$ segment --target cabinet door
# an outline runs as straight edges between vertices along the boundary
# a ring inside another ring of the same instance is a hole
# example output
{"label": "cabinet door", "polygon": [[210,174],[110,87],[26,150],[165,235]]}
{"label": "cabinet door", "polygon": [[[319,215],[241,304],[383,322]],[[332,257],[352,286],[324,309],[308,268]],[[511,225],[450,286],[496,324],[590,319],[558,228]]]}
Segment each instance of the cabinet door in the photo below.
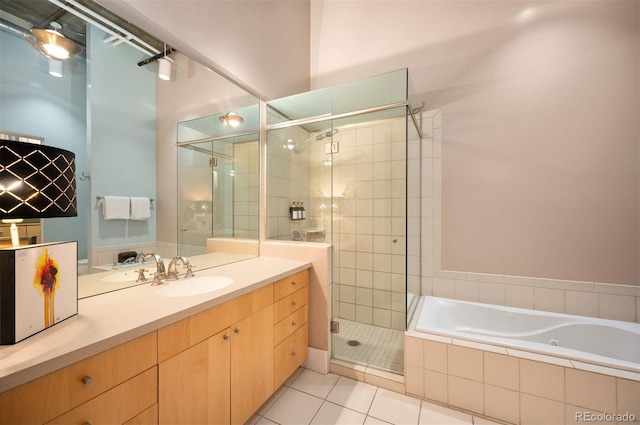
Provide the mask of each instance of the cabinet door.
{"label": "cabinet door", "polygon": [[274,390],[273,351],[273,307],[272,305],[241,321],[232,327],[231,340],[231,420],[233,424],[244,424],[272,394]]}
{"label": "cabinet door", "polygon": [[230,424],[230,339],[229,328],[159,364],[159,424]]}

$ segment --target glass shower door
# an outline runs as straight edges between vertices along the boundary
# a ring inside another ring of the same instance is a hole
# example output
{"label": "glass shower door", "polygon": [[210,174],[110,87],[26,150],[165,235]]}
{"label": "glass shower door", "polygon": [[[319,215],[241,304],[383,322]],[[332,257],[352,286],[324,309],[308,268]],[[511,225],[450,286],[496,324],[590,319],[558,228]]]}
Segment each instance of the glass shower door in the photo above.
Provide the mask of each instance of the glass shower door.
{"label": "glass shower door", "polygon": [[206,243],[208,238],[217,237],[233,236],[233,211],[234,187],[233,180],[235,172],[233,168],[233,144],[223,141],[210,141],[191,145],[180,146],[178,158],[179,163],[178,182],[178,221],[179,225],[178,244],[178,251],[180,255],[190,256],[206,253]]}
{"label": "glass shower door", "polygon": [[381,114],[365,114],[343,126],[335,122],[338,132],[332,141],[338,145],[337,152],[332,154],[333,180],[333,197],[334,285],[333,320],[339,324],[339,332],[332,334],[332,358],[399,374],[403,374],[403,335],[406,328],[407,236],[407,200],[406,119],[403,107],[394,113]]}

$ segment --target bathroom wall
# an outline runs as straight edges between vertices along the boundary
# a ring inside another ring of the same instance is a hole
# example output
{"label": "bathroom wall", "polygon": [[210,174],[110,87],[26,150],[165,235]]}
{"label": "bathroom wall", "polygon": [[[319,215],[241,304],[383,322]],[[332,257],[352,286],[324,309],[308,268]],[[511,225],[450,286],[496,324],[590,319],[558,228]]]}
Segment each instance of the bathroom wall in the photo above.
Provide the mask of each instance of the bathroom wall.
{"label": "bathroom wall", "polygon": [[[156,182],[154,177],[156,172],[156,135],[155,126],[156,112],[155,105],[156,79],[154,71],[136,65],[140,55],[139,51],[127,45],[115,46],[103,42],[105,33],[101,30],[88,25],[88,93],[89,99],[88,118],[91,171],[91,227],[91,246],[95,253],[104,247],[154,243],[156,239],[156,209],[152,210],[151,219],[142,221],[124,220],[104,220],[101,207],[95,197],[108,195],[156,198]],[[93,264],[105,264],[103,258],[92,258]],[[113,258],[106,265],[117,259]]]}
{"label": "bathroom wall", "polygon": [[635,2],[392,2],[312,2],[312,89],[406,66],[410,69],[415,90],[427,103],[427,109],[442,109],[436,119],[440,128],[431,140],[433,157],[423,163],[423,174],[433,173],[422,206],[433,208],[433,217],[423,218],[423,254],[424,292],[463,296],[500,302],[545,309],[637,320],[638,294],[632,286],[639,283],[639,128],[639,4]]}

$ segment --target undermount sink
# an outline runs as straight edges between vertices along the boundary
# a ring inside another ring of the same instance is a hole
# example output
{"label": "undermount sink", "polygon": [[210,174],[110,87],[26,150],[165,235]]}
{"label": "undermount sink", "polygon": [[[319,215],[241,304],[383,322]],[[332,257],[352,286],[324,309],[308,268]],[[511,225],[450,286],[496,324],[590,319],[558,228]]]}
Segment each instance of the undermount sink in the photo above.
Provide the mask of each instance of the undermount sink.
{"label": "undermount sink", "polygon": [[225,288],[233,283],[233,279],[221,276],[197,276],[199,277],[183,278],[170,283],[166,283],[156,291],[157,294],[164,297],[178,297],[202,294]]}
{"label": "undermount sink", "polygon": [[[107,275],[99,279],[104,282],[123,282],[130,281],[135,282],[138,278],[139,274],[136,270],[139,270],[139,268],[135,270],[131,269],[119,272],[115,272]],[[152,280],[156,269],[155,266],[152,268],[145,268],[144,276],[148,280]]]}

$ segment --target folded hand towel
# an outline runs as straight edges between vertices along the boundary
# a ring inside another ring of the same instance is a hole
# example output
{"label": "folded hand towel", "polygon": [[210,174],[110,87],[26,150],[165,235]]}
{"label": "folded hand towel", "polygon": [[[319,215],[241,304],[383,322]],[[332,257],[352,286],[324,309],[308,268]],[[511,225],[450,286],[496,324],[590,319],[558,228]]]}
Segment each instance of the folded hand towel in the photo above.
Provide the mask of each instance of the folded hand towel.
{"label": "folded hand towel", "polygon": [[129,210],[130,200],[128,197],[110,196],[105,196],[103,200],[103,214],[105,220],[124,219],[129,219],[130,214]]}
{"label": "folded hand towel", "polygon": [[151,203],[149,198],[139,197],[131,197],[131,209],[130,220],[148,220],[151,216]]}

